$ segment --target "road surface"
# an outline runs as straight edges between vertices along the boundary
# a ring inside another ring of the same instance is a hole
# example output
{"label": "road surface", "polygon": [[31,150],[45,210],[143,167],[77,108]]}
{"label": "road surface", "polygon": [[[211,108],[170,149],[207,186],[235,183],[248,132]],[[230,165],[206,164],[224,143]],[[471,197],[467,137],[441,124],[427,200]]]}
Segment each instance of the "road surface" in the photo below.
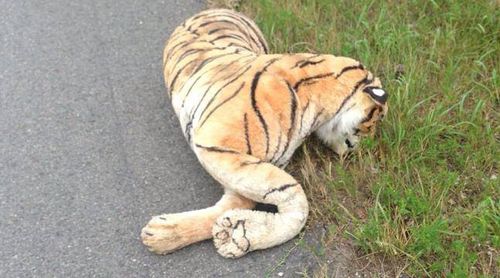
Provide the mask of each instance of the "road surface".
{"label": "road surface", "polygon": [[[293,246],[293,242],[271,249],[252,253],[239,260],[230,260],[219,257],[210,241],[194,245],[167,256],[159,256],[149,253],[139,240],[140,231],[152,215],[203,208],[216,203],[222,192],[218,185],[201,167],[184,140],[177,120],[165,95],[161,71],[161,58],[164,42],[174,27],[187,17],[204,8],[203,1],[187,0],[141,1],[127,0],[51,1],[0,0],[0,238],[0,277],[262,277],[280,263]],[[309,266],[310,256],[301,248],[295,248],[271,276],[283,271],[284,277],[292,277]]]}

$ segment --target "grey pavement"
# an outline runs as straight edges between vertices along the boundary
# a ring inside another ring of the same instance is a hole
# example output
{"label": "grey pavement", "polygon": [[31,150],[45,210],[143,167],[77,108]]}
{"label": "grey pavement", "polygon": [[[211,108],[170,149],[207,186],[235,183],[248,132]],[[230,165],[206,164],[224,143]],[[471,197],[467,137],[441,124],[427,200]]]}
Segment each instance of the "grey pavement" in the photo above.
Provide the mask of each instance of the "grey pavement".
{"label": "grey pavement", "polygon": [[178,122],[165,96],[161,71],[161,58],[164,42],[174,27],[187,17],[204,8],[203,1],[189,0],[154,1],[114,0],[69,1],[63,0],[0,0],[0,277],[261,277],[290,254],[271,276],[282,271],[287,278],[310,266],[310,256],[301,248],[292,249],[294,241],[279,247],[253,253],[239,260],[228,260],[219,256],[210,241],[194,245],[167,256],[152,255],[139,242],[139,231],[152,215],[204,208],[216,202],[222,191],[215,181],[202,169],[182,136]]}

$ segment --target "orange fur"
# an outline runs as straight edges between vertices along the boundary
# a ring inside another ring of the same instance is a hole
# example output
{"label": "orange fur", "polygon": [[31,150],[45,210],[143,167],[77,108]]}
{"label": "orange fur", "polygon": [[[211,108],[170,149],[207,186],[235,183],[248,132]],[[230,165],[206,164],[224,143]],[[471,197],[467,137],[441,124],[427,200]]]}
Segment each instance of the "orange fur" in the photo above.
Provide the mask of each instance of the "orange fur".
{"label": "orange fur", "polygon": [[[174,31],[164,50],[164,74],[167,90],[188,142],[207,171],[224,186],[226,193],[222,199],[245,200],[249,202],[235,202],[189,213],[167,215],[177,226],[187,228],[174,230],[158,224],[156,217],[143,230],[142,236],[144,243],[157,253],[167,253],[191,243],[208,238],[211,230],[219,253],[226,257],[239,257],[253,250],[267,248],[288,240],[297,234],[304,225],[308,212],[308,205],[301,186],[280,168],[287,164],[293,152],[307,136],[314,132],[340,155],[354,147],[361,135],[372,133],[374,125],[387,111],[386,94],[381,88],[381,83],[357,61],[344,57],[303,53],[295,54],[267,54],[268,48],[262,34],[254,23],[243,15],[227,10],[207,10],[187,20]],[[256,202],[274,204],[279,208],[276,214],[248,210]],[[204,224],[195,230],[188,228],[193,220]]]}

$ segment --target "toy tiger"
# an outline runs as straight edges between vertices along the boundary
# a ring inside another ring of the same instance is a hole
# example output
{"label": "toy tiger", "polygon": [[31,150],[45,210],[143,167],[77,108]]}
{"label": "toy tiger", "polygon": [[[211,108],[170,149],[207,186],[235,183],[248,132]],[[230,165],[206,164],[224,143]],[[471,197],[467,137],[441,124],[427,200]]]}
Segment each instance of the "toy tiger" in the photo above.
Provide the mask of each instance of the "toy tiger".
{"label": "toy tiger", "polygon": [[[228,258],[238,258],[253,250],[264,249],[284,243],[298,234],[305,224],[308,214],[308,203],[301,185],[290,175],[283,170],[295,150],[309,134],[314,133],[340,156],[356,147],[361,136],[372,133],[376,124],[387,111],[387,95],[378,80],[357,61],[349,58],[315,54],[269,54],[267,43],[258,27],[248,18],[234,11],[218,9],[204,11],[188,19],[171,34],[163,53],[164,75],[167,91],[179,120],[186,139],[204,168],[224,187],[225,193],[214,206],[204,209],[180,213],[155,216],[143,229],[141,235],[143,243],[152,251],[159,254],[167,254],[192,243],[212,238],[219,254]],[[276,205],[278,213],[251,210],[257,202]]]}

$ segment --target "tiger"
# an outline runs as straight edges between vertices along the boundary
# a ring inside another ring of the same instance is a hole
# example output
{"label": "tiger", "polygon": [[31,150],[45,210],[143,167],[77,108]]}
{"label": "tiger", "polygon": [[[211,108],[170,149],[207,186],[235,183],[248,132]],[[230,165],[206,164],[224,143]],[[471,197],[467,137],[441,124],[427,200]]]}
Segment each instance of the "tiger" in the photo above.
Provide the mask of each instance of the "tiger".
{"label": "tiger", "polygon": [[[225,258],[238,258],[252,251],[273,247],[292,239],[304,228],[309,211],[307,198],[300,183],[284,170],[294,152],[310,134],[314,134],[341,157],[355,149],[362,137],[373,133],[377,124],[387,112],[387,95],[378,79],[359,62],[354,59],[326,54],[305,53],[271,54],[262,32],[250,18],[236,11],[225,9],[209,9],[192,16],[175,29],[168,40],[163,52],[163,71],[167,95],[179,120],[185,138],[204,169],[224,188],[224,194],[214,206],[198,210],[154,216],[141,231],[142,242],[151,251],[158,254],[167,254],[191,244],[212,238],[218,253]],[[275,205],[277,212],[253,210],[257,203]]]}

